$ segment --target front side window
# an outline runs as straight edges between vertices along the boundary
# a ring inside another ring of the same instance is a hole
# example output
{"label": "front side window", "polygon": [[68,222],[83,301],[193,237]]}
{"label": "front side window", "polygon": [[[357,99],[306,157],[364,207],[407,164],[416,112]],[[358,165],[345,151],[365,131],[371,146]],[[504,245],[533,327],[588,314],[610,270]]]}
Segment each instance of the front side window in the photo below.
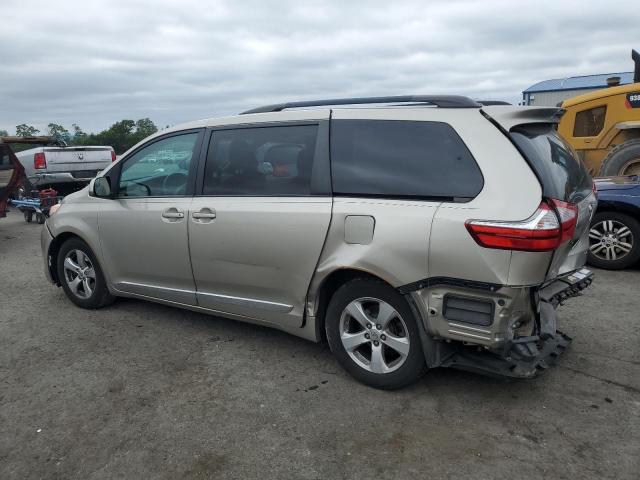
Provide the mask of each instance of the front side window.
{"label": "front side window", "polygon": [[310,186],[318,125],[299,125],[297,126],[283,126],[248,128],[214,131],[208,149],[203,190],[203,195],[222,196],[289,196],[310,195]]}
{"label": "front side window", "polygon": [[576,115],[573,134],[574,137],[585,137],[598,136],[604,127],[606,111],[606,106],[602,106],[579,112]]}
{"label": "front side window", "polygon": [[331,156],[333,189],[336,194],[374,196],[454,199],[454,198],[474,198],[483,188],[483,178],[478,166],[464,143],[452,127],[446,123],[426,121],[335,120],[331,126]]}
{"label": "front side window", "polygon": [[124,161],[119,182],[119,195],[127,197],[166,196],[179,196],[186,195],[190,168],[198,133],[189,133],[165,138],[142,148]]}

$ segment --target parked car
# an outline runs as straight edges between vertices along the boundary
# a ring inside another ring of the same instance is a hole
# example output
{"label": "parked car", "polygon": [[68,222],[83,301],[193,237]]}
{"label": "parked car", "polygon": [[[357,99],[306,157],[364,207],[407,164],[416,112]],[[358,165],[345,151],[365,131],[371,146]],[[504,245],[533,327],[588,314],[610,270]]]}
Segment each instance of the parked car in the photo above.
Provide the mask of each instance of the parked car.
{"label": "parked car", "polygon": [[629,267],[637,263],[640,259],[640,176],[634,176],[603,178],[596,180],[599,201],[596,214],[593,218],[589,235],[590,241],[590,250],[588,256],[588,263],[596,267],[615,270]]}
{"label": "parked car", "polygon": [[24,167],[28,181],[27,190],[31,189],[54,188],[60,191],[74,191],[84,186],[101,171],[116,160],[116,154],[112,147],[106,146],[41,146],[20,152],[15,155]]}
{"label": "parked car", "polygon": [[[560,109],[481,105],[463,96],[409,96],[288,103],[263,107],[232,117],[194,122],[157,133],[132,148],[85,189],[67,197],[47,222],[41,238],[48,277],[63,289],[71,301],[84,308],[102,308],[118,296],[133,297],[278,328],[313,341],[326,340],[341,365],[357,379],[376,388],[397,388],[414,381],[427,367],[448,366],[515,377],[532,377],[567,347],[570,338],[556,330],[555,306],[588,286],[593,274],[583,267],[589,245],[589,225],[596,202],[591,178],[555,130]],[[172,152],[162,170],[144,160],[160,152]]]}

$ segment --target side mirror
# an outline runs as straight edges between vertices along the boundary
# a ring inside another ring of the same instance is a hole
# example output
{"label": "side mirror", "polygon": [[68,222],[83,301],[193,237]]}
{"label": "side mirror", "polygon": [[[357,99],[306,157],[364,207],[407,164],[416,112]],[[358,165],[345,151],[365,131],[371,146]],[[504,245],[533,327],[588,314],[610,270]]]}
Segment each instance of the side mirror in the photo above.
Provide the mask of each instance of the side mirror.
{"label": "side mirror", "polygon": [[109,177],[98,177],[93,180],[92,191],[95,196],[101,198],[111,198],[112,192]]}

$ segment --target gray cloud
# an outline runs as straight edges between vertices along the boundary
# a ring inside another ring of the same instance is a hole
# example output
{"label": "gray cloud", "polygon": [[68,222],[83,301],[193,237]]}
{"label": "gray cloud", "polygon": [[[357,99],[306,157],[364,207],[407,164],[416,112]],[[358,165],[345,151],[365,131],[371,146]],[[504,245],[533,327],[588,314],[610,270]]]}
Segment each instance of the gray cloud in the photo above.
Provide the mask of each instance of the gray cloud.
{"label": "gray cloud", "polygon": [[638,27],[640,15],[634,1],[584,2],[538,0],[534,2],[486,1],[290,1],[204,1],[200,0],[110,1],[86,1],[66,0],[52,6],[50,2],[25,0],[4,0],[0,30],[0,128],[12,131],[17,123],[31,123],[43,129],[48,122],[78,123],[87,131],[101,130],[119,119],[149,116],[160,126],[201,118],[229,114],[262,104],[285,100],[342,96],[420,93],[450,93],[518,102],[522,90],[539,80],[573,75],[631,70],[630,50],[634,41],[640,46]]}

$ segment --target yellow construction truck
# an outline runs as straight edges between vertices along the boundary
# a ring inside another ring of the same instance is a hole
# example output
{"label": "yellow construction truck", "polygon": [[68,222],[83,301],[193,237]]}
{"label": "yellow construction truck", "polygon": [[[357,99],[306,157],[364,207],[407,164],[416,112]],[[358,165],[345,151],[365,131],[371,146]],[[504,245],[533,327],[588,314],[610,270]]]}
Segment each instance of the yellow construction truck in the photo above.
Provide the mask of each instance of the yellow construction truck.
{"label": "yellow construction truck", "polygon": [[633,83],[619,86],[619,77],[613,77],[608,80],[609,87],[566,100],[560,105],[566,111],[562,117],[557,130],[575,149],[593,176],[640,175],[640,54],[632,49],[632,56],[635,66]]}

